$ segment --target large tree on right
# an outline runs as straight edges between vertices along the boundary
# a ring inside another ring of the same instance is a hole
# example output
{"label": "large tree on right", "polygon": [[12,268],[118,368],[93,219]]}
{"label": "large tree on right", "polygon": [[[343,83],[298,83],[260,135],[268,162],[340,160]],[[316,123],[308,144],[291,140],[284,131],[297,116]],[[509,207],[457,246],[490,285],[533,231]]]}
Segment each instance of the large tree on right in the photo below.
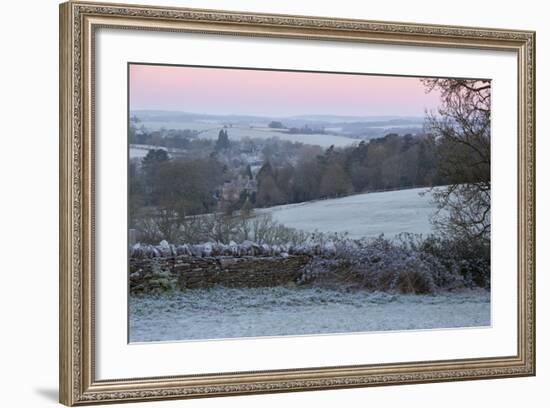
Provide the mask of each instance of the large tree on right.
{"label": "large tree on right", "polygon": [[438,110],[427,114],[426,129],[432,136],[436,145],[438,174],[448,183],[445,187],[436,188],[432,191],[438,210],[434,223],[440,231],[455,238],[482,241],[488,245],[490,239],[491,219],[491,82],[487,80],[445,79],[421,79],[428,92],[440,92],[441,104]]}

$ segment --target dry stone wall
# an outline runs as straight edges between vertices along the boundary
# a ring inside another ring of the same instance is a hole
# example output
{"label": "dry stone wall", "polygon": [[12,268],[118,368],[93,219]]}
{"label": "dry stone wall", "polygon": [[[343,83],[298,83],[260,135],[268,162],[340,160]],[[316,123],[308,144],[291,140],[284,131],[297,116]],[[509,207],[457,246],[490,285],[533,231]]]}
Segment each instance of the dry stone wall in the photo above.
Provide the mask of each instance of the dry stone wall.
{"label": "dry stone wall", "polygon": [[302,275],[305,267],[312,257],[308,255],[289,255],[283,252],[283,255],[271,256],[210,256],[180,255],[150,258],[142,257],[131,257],[129,263],[130,290],[134,293],[176,288],[184,289],[207,288],[216,286],[237,287],[266,287],[282,285],[293,285],[297,283]]}

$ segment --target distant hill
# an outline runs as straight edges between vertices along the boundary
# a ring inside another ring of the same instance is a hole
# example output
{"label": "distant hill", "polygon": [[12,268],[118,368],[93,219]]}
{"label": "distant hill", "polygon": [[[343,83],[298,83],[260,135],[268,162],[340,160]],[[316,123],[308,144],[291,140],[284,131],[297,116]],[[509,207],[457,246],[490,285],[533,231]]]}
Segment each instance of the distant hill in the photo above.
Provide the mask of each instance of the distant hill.
{"label": "distant hill", "polygon": [[167,121],[190,120],[251,121],[257,121],[268,122],[273,120],[306,123],[312,122],[317,123],[333,124],[338,123],[354,123],[363,122],[371,124],[373,126],[382,124],[405,125],[421,124],[425,118],[418,116],[401,116],[393,115],[379,116],[381,115],[364,116],[328,115],[320,114],[285,116],[242,115],[238,114],[213,114],[178,111],[150,110],[132,110],[130,114],[146,121]]}
{"label": "distant hill", "polygon": [[284,117],[272,116],[228,114],[229,115],[156,110],[132,110],[129,115],[138,118],[141,122],[161,125],[167,129],[173,124],[174,128],[183,128],[175,124],[182,124],[191,130],[196,122],[196,129],[203,129],[205,122],[214,126],[233,125],[244,127],[266,127],[272,121],[281,122],[285,128],[299,128],[308,127],[314,129],[325,129],[327,133],[337,136],[344,136],[356,139],[367,139],[383,136],[388,133],[394,133],[402,135],[410,133],[417,134],[422,132],[424,117],[390,115],[354,116],[317,114],[289,116]]}

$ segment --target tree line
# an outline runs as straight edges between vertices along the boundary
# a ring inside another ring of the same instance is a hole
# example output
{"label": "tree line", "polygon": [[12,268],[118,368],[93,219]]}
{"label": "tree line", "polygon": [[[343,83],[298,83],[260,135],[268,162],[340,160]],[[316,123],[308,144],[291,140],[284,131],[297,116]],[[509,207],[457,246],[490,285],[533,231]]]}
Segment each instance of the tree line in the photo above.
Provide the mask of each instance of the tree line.
{"label": "tree line", "polygon": [[390,134],[382,138],[373,139],[368,142],[362,141],[358,145],[345,148],[336,148],[332,146],[319,155],[303,158],[295,164],[287,163],[278,166],[268,161],[262,166],[257,175],[258,191],[256,198],[257,206],[262,207],[337,197],[364,192],[438,185],[444,184],[446,179],[437,170],[437,145],[431,136],[419,136]]}

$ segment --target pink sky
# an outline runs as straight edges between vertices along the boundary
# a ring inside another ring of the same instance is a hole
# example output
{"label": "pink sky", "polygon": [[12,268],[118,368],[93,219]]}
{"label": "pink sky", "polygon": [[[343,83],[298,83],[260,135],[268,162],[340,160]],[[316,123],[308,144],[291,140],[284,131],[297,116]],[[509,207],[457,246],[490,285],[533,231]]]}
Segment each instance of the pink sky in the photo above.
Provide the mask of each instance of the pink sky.
{"label": "pink sky", "polygon": [[440,95],[435,92],[427,94],[419,79],[414,77],[404,77],[297,72],[173,66],[139,65],[131,64],[130,69],[130,109],[169,110],[213,114],[235,114],[277,116],[288,116],[308,114],[324,114],[357,116],[378,115],[406,115],[423,116],[425,109],[436,109]]}

